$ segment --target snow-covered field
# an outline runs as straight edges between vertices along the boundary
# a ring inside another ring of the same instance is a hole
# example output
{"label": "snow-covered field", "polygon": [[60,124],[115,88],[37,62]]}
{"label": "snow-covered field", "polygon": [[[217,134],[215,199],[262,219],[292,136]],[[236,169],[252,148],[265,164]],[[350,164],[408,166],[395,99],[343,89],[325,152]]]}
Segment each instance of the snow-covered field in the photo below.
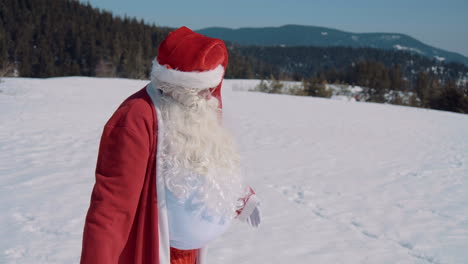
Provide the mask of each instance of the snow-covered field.
{"label": "snow-covered field", "polygon": [[[226,118],[239,140],[247,178],[262,199],[263,224],[256,230],[242,223],[235,223],[227,234],[211,245],[209,263],[243,264],[249,263],[468,263],[468,115],[405,107],[314,98],[244,92],[259,82],[227,80],[224,86],[224,102]],[[104,124],[122,100],[145,85],[147,81],[70,77],[46,79],[5,79],[0,87],[0,263],[78,263],[80,254],[83,225],[94,180],[94,171],[100,135]]]}

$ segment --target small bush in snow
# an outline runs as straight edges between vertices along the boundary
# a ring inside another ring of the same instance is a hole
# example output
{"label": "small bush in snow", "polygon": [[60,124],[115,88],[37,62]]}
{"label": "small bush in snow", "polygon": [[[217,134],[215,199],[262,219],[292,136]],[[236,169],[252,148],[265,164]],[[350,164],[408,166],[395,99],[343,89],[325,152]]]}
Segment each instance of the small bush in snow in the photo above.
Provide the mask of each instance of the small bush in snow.
{"label": "small bush in snow", "polygon": [[303,81],[303,83],[304,91],[307,96],[321,97],[330,98],[333,94],[333,92],[329,89],[327,89],[326,84],[326,82],[320,81],[314,78],[309,80]]}
{"label": "small bush in snow", "polygon": [[254,89],[254,91],[256,91],[268,93],[275,93],[280,94],[278,93],[283,93],[284,84],[278,80],[273,77],[271,77],[271,79],[269,81],[261,80],[260,84],[257,85]]}

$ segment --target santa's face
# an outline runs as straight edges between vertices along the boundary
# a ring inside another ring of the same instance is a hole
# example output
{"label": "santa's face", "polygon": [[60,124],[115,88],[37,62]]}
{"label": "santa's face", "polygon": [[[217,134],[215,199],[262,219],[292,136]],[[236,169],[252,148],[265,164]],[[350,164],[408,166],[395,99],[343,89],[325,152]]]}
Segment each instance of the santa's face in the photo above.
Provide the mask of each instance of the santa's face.
{"label": "santa's face", "polygon": [[221,112],[218,99],[211,94],[215,89],[189,90],[162,83],[156,83],[156,86],[164,92],[159,105],[164,126],[163,152],[164,172],[167,186],[178,198],[183,198],[190,194],[193,187],[187,179],[191,177],[197,177],[197,182],[203,182],[204,196],[216,199],[205,202],[215,210],[225,210],[234,206],[243,189],[242,183],[239,171],[239,155],[232,136],[223,125],[221,118]]}
{"label": "santa's face", "polygon": [[184,163],[185,169],[190,169],[198,173],[207,174],[210,168],[228,168],[231,164],[223,164],[226,160],[220,160],[219,157],[225,155],[232,155],[232,138],[223,126],[221,118],[221,112],[218,106],[218,102],[217,98],[213,97],[210,89],[205,89],[196,93],[181,91],[172,91],[167,94],[165,102],[162,108],[163,119],[167,125],[165,129],[168,135],[168,151],[175,156],[179,156],[179,161]]}

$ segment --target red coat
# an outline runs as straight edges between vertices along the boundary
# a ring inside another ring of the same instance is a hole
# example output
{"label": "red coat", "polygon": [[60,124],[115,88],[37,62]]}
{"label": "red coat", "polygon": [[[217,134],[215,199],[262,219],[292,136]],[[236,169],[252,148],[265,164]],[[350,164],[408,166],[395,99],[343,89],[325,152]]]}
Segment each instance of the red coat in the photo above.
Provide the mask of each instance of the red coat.
{"label": "red coat", "polygon": [[156,156],[157,132],[156,113],[151,99],[144,87],[123,102],[104,126],[100,144],[96,168],[96,182],[94,186],[84,228],[81,260],[81,264],[114,264],[159,263],[158,244],[158,214],[155,176],[156,172],[155,160]]}
{"label": "red coat", "polygon": [[[92,192],[89,210],[87,214],[84,228],[81,259],[81,264],[165,264],[169,262],[168,254],[168,242],[167,223],[161,224],[164,220],[164,212],[158,204],[157,183],[160,179],[157,174],[157,167],[156,162],[158,138],[158,114],[153,103],[154,97],[152,90],[145,87],[132,95],[123,102],[104,126],[99,149],[96,170],[96,181]],[[220,93],[221,83],[213,93],[221,102]],[[161,234],[165,241],[160,242]],[[200,258],[198,263],[203,263]]]}

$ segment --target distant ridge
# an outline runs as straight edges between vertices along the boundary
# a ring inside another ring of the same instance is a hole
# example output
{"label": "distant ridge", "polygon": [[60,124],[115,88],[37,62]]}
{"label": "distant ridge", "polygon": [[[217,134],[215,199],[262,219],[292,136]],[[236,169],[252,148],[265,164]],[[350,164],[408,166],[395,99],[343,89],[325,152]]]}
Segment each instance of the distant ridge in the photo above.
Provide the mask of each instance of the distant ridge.
{"label": "distant ridge", "polygon": [[272,46],[339,46],[362,47],[369,47],[381,49],[398,50],[403,50],[418,54],[433,59],[440,61],[462,63],[468,66],[468,58],[458,53],[448,51],[428,45],[408,35],[397,33],[353,33],[324,27],[297,25],[285,25],[278,27],[248,28],[243,28],[235,29],[219,27],[212,27],[196,30],[201,34],[222,39],[243,45]]}

